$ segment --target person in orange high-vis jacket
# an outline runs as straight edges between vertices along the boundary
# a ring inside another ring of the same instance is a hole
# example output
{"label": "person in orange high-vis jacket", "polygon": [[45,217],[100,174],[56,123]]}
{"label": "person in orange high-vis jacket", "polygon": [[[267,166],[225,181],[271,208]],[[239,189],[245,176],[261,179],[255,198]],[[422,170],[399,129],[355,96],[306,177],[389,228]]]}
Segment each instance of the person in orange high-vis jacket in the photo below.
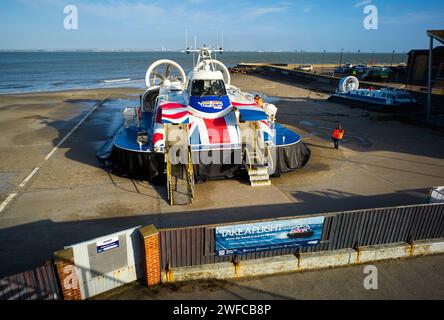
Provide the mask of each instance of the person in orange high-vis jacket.
{"label": "person in orange high-vis jacket", "polygon": [[333,130],[332,137],[332,141],[333,139],[335,149],[339,149],[339,145],[341,139],[342,141],[344,134],[344,129],[343,129],[341,124],[340,124]]}
{"label": "person in orange high-vis jacket", "polygon": [[262,109],[264,106],[264,102],[262,98],[258,95],[256,95],[254,99],[255,103],[261,107]]}

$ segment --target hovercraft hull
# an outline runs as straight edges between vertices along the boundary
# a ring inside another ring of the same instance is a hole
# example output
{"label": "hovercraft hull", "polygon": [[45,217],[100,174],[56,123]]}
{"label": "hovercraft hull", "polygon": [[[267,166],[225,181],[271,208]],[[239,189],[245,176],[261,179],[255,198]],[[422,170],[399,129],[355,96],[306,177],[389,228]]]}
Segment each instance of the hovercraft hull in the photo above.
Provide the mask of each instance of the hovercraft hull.
{"label": "hovercraft hull", "polygon": [[382,112],[401,113],[414,112],[422,107],[417,103],[408,103],[397,105],[389,105],[381,102],[369,100],[351,98],[351,97],[339,95],[338,94],[334,94],[328,98],[328,101],[336,103],[343,103],[353,107],[357,107],[365,109],[372,111]]}
{"label": "hovercraft hull", "polygon": [[287,237],[291,239],[305,238],[312,237],[314,235],[314,231],[307,231],[309,232],[299,233],[291,233],[287,234]]}

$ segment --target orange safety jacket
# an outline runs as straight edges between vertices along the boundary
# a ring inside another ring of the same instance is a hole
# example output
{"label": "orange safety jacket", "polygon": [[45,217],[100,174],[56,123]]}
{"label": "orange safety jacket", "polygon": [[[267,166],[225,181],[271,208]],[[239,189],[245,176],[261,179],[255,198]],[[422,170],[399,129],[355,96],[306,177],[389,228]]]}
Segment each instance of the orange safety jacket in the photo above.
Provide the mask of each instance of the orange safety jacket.
{"label": "orange safety jacket", "polygon": [[255,98],[255,103],[261,107],[263,107],[264,103],[263,99],[261,98]]}
{"label": "orange safety jacket", "polygon": [[344,135],[344,130],[342,129],[334,129],[332,136],[333,138],[338,139],[342,139]]}

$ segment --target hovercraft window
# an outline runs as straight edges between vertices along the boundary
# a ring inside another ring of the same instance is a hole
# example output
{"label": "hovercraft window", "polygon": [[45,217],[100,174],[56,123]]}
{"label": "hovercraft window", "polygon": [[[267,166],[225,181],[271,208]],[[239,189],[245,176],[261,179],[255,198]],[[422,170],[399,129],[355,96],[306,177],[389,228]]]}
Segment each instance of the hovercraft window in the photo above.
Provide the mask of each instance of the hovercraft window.
{"label": "hovercraft window", "polygon": [[194,96],[219,96],[226,95],[226,89],[223,80],[193,80],[192,83],[191,95]]}

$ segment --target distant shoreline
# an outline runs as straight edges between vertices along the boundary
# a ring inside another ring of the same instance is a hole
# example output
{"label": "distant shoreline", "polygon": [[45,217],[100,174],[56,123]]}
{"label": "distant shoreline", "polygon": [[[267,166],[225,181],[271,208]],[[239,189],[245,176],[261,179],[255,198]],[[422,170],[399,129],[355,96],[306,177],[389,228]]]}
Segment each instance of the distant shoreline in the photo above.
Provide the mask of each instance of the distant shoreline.
{"label": "distant shoreline", "polygon": [[[50,50],[52,49],[0,49],[0,53],[59,53],[57,52],[64,53],[123,53],[127,52],[128,53],[134,52],[135,53],[185,53],[185,49],[177,50],[168,50],[166,51],[149,49],[133,50],[121,50],[103,49],[105,50],[97,49],[74,49],[70,50],[58,49]],[[273,53],[278,54],[282,53],[289,54],[299,54],[302,52],[300,50],[294,51],[276,51],[254,50],[224,50],[224,53],[256,53],[260,54],[262,53],[266,54]],[[364,52],[360,52],[361,55],[382,54],[392,54],[392,51],[388,51],[368,52],[362,51]],[[323,54],[323,51],[305,51],[304,49],[303,54]],[[344,51],[343,54],[355,55],[359,54],[355,51]],[[326,51],[326,54],[341,54],[341,51]],[[397,51],[394,53],[398,55],[403,54],[401,55],[407,54],[407,52],[401,51]]]}
{"label": "distant shoreline", "polygon": [[0,93],[0,97],[25,97],[40,96],[44,95],[45,96],[54,94],[55,95],[67,95],[71,94],[76,95],[83,92],[90,93],[94,93],[111,92],[109,93],[118,92],[124,92],[130,94],[135,94],[140,93],[141,95],[144,91],[144,89],[139,89],[132,87],[111,87],[113,88],[107,87],[109,88],[79,88],[55,90],[48,90],[27,92],[7,93]]}

